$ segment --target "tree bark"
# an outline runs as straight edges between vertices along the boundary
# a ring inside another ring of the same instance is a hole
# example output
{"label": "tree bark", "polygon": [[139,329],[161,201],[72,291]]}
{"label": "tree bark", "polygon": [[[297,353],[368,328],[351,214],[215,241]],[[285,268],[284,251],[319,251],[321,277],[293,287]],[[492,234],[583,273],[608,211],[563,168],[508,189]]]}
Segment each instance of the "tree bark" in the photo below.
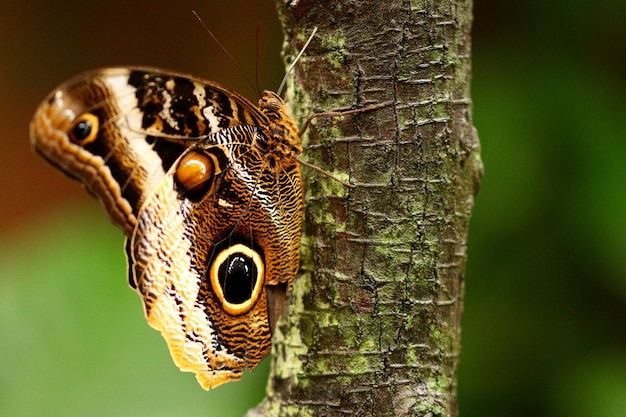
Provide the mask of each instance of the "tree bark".
{"label": "tree bark", "polygon": [[296,279],[289,308],[274,334],[273,365],[266,399],[248,415],[281,416],[457,416],[456,386],[468,222],[482,171],[477,137],[472,125],[470,92],[470,46],[471,0],[382,1],[368,0],[306,0],[278,4],[286,39],[284,53],[290,63],[316,25],[320,29],[297,66],[287,95],[293,115],[305,117],[316,112],[377,106],[360,114],[318,120],[307,130],[304,155],[306,160],[356,185],[354,190],[303,166],[306,192],[305,235],[303,239],[302,275]]}

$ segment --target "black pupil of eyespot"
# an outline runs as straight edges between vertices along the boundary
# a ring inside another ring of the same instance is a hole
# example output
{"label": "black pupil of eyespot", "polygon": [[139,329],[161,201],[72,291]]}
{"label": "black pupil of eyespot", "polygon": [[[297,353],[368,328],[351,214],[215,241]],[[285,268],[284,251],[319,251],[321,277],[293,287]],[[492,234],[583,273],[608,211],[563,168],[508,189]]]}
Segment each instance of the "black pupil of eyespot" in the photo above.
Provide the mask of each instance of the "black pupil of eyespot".
{"label": "black pupil of eyespot", "polygon": [[92,126],[90,122],[88,121],[79,121],[81,122],[77,123],[73,130],[74,137],[78,140],[84,140],[90,135]]}
{"label": "black pupil of eyespot", "polygon": [[251,296],[257,280],[257,270],[253,259],[241,253],[235,253],[228,257],[228,259],[219,266],[218,275],[219,282],[226,301],[232,304],[240,304],[249,300]]}

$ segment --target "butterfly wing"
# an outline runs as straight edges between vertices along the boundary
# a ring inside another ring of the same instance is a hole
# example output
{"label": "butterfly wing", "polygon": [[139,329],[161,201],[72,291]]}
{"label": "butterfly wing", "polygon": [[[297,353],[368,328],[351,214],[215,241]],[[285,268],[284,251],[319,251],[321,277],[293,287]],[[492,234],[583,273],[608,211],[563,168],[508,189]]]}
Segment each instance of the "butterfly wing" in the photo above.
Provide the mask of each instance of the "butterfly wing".
{"label": "butterfly wing", "polygon": [[[113,68],[84,74],[62,85],[41,104],[31,124],[31,141],[36,151],[67,174],[81,181],[90,192],[100,199],[113,222],[126,233],[130,284],[140,293],[149,323],[163,333],[176,364],[183,370],[195,372],[201,385],[207,389],[240,377],[242,370],[253,367],[269,352],[271,331],[282,301],[298,269],[303,200],[299,164],[288,152],[275,152],[276,140],[268,138],[260,127],[268,127],[268,118],[243,97],[216,84],[186,76],[154,69]],[[292,136],[281,149],[300,149],[297,136]],[[187,168],[186,161],[210,170],[202,174]],[[289,129],[273,129],[274,132],[297,132],[289,120]],[[280,114],[272,120],[283,119],[284,108],[280,107]],[[273,110],[278,98],[270,98]]]}
{"label": "butterfly wing", "polygon": [[200,139],[225,128],[237,125],[256,125],[266,123],[264,115],[245,98],[214,83],[176,73],[147,68],[109,68],[82,74],[61,85],[40,104],[31,124],[31,142],[35,150],[52,164],[83,183],[85,187],[101,201],[113,222],[129,236],[134,228],[138,211],[143,204],[143,200],[161,180],[171,165],[185,149]]}
{"label": "butterfly wing", "polygon": [[[253,368],[271,349],[272,311],[292,281],[298,269],[302,203],[302,191],[299,168],[296,162],[272,167],[256,143],[266,141],[261,130],[254,126],[240,126],[222,130],[189,148],[171,168],[157,188],[146,200],[139,213],[138,222],[128,250],[132,278],[142,296],[149,323],[163,334],[174,360],[181,370],[195,372],[201,385],[207,389],[240,377],[243,369]],[[200,188],[190,189],[179,180],[189,158],[196,158],[210,165],[207,170],[212,173]]]}

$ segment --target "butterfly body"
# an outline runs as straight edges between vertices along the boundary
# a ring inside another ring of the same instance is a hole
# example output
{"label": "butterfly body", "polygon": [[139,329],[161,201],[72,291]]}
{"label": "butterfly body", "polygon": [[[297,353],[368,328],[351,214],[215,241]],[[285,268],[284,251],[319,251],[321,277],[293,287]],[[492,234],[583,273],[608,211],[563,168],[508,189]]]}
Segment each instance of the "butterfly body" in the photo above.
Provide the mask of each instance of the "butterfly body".
{"label": "butterfly body", "polygon": [[214,83],[156,69],[112,68],[85,74],[60,86],[39,106],[31,126],[31,140],[36,151],[51,163],[78,180],[101,201],[113,222],[125,233],[130,285],[140,294],[148,322],[164,335],[175,363],[183,370],[195,372],[200,384],[207,389],[240,377],[242,371],[253,367],[270,351],[272,330],[287,292],[298,270],[303,203],[302,183],[297,158],[301,151],[297,128],[287,113],[281,98],[271,92],[265,92],[257,107],[236,93]]}

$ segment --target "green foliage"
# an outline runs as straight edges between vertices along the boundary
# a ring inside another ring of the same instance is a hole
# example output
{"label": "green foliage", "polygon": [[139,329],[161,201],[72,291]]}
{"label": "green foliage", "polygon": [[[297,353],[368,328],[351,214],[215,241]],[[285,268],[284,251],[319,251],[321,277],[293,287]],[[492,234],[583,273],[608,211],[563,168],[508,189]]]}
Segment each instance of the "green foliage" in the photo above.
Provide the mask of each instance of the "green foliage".
{"label": "green foliage", "polygon": [[464,417],[529,416],[573,417],[626,416],[626,255],[626,138],[623,71],[615,57],[624,38],[625,3],[616,1],[576,2],[554,0],[550,2],[486,4],[476,1],[473,47],[474,72],[472,89],[475,121],[480,136],[485,170],[470,230],[460,381],[460,415]]}

